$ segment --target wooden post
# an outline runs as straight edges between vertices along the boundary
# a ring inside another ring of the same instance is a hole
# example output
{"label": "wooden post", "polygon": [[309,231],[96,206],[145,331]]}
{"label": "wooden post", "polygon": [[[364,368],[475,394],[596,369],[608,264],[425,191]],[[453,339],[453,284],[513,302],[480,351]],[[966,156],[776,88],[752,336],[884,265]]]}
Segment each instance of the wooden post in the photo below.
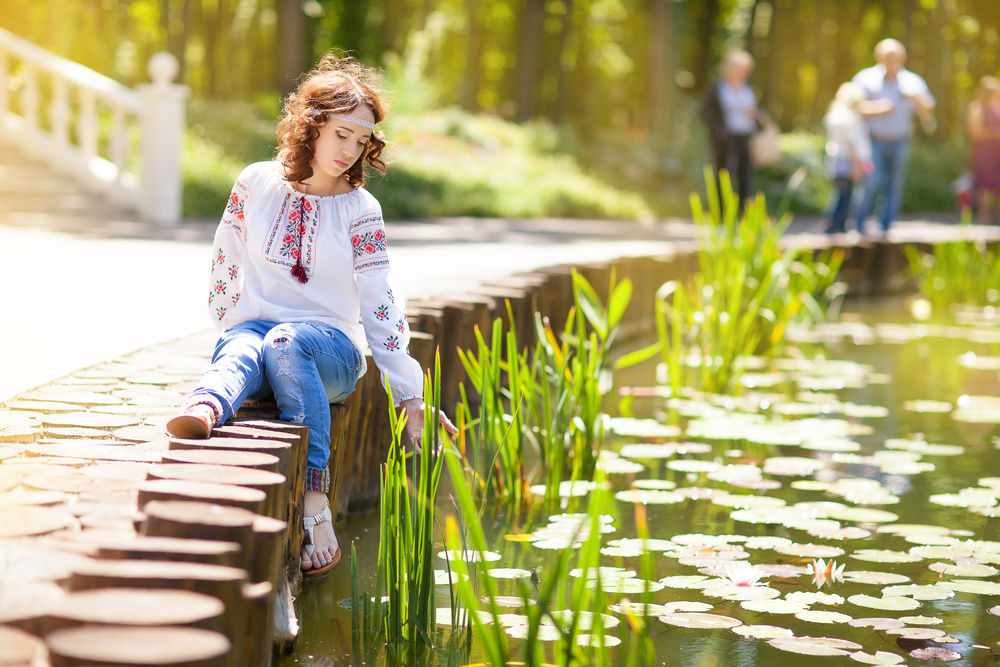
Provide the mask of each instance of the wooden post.
{"label": "wooden post", "polygon": [[287,497],[286,478],[281,474],[257,469],[223,465],[194,465],[178,463],[169,463],[150,467],[147,473],[150,479],[169,479],[234,485],[263,491],[267,496],[261,513],[272,518],[284,520],[287,510]]}
{"label": "wooden post", "polygon": [[72,667],[97,664],[109,666],[119,666],[143,664],[165,667],[215,667],[227,655],[231,656],[232,643],[222,634],[198,628],[168,627],[85,626],[54,631],[46,640],[53,667]]}
{"label": "wooden post", "polygon": [[329,406],[331,411],[330,454],[328,465],[330,472],[331,485],[328,495],[328,503],[333,515],[334,524],[346,514],[348,498],[347,493],[348,486],[345,482],[344,467],[350,463],[345,460],[345,454],[347,447],[348,420],[350,415],[350,406],[346,404],[333,404]]}

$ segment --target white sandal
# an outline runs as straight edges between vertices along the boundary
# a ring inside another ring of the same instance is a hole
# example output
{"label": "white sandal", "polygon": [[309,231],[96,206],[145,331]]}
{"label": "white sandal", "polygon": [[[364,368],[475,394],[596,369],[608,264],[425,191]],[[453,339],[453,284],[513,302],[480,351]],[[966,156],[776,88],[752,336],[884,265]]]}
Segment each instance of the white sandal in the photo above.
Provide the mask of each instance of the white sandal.
{"label": "white sandal", "polygon": [[[306,533],[306,540],[304,546],[307,555],[311,561],[315,548],[314,529],[316,525],[326,522],[333,522],[332,512],[327,504],[321,512],[313,516],[308,516],[304,518],[304,529]],[[318,568],[314,566],[307,570],[303,570],[303,577],[307,579],[317,578],[326,574],[338,563],[341,558],[341,549],[338,547],[330,561]]]}

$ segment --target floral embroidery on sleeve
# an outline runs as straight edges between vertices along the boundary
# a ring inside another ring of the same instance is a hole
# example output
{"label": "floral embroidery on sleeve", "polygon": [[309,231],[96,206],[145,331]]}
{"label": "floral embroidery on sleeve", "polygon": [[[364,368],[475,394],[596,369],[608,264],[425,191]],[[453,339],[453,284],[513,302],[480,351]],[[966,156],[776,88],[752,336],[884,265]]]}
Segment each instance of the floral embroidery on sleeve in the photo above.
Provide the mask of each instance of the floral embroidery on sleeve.
{"label": "floral embroidery on sleeve", "polygon": [[392,289],[391,288],[387,290],[387,295],[390,300],[391,303],[395,304],[395,300]]}
{"label": "floral embroidery on sleeve", "polygon": [[375,315],[379,321],[383,321],[387,320],[389,315],[387,306],[381,305],[375,310]]}
{"label": "floral embroidery on sleeve", "polygon": [[371,215],[352,222],[350,234],[354,260],[354,268],[357,273],[388,267],[388,255],[382,215]]}
{"label": "floral embroidery on sleeve", "polygon": [[397,336],[393,335],[388,337],[384,344],[387,350],[392,351],[396,351],[400,349],[399,341]]}
{"label": "floral embroidery on sleeve", "polygon": [[227,202],[225,211],[222,218],[223,224],[233,228],[242,235],[244,234],[243,225],[245,218],[245,206],[248,193],[248,188],[242,179],[238,179]]}
{"label": "floral embroidery on sleeve", "polygon": [[407,323],[406,319],[405,314],[399,318],[396,323],[396,329],[401,333],[406,333],[407,329]]}

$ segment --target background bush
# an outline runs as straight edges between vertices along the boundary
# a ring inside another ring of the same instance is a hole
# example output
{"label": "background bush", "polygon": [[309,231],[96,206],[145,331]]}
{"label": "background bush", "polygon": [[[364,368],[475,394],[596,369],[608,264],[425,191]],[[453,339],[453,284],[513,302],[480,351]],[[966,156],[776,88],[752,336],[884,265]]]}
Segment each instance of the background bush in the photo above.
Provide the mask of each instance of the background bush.
{"label": "background bush", "polygon": [[[603,218],[628,220],[690,216],[687,192],[703,189],[700,166],[709,159],[705,130],[693,113],[681,114],[676,121],[684,128],[682,143],[656,146],[641,135],[592,132],[586,138],[543,122],[517,124],[487,115],[476,115],[454,108],[427,111],[400,105],[386,125],[390,166],[386,176],[373,175],[367,187],[379,200],[388,219],[415,219],[442,216]],[[183,157],[185,217],[218,219],[236,176],[249,163],[273,158],[276,148],[274,128],[279,113],[272,101],[266,109],[254,104],[192,100],[188,106],[188,127]],[[780,164],[759,171],[756,186],[765,193],[770,207],[807,215],[821,215],[832,190],[824,163],[824,135],[802,131],[781,135],[784,157]],[[955,211],[950,185],[965,169],[964,146],[929,144],[918,139],[914,142],[904,196],[904,212]],[[804,177],[789,190],[790,179],[800,168]]]}

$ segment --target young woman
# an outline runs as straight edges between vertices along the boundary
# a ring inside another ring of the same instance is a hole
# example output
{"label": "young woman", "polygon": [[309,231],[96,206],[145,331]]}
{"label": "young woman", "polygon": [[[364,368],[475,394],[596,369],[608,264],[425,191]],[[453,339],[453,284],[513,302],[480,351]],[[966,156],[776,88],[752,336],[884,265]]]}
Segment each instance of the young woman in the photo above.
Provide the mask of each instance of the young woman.
{"label": "young woman", "polygon": [[[208,303],[210,315],[220,334],[209,370],[166,428],[176,438],[207,438],[213,426],[229,421],[245,400],[274,396],[283,419],[310,426],[304,514],[307,537],[301,564],[306,577],[326,574],[341,558],[326,497],[329,490],[330,403],[345,400],[365,371],[364,348],[369,347],[383,377],[391,386],[394,400],[408,415],[407,434],[419,439],[423,422],[422,369],[407,353],[409,334],[403,301],[390,273],[382,215],[378,201],[363,188],[366,164],[383,174],[386,166],[380,156],[385,143],[376,126],[385,118],[385,109],[371,71],[353,59],[327,55],[288,98],[278,128],[278,159],[251,165],[237,179],[215,237]],[[458,431],[442,413],[441,422],[450,432]]]}

